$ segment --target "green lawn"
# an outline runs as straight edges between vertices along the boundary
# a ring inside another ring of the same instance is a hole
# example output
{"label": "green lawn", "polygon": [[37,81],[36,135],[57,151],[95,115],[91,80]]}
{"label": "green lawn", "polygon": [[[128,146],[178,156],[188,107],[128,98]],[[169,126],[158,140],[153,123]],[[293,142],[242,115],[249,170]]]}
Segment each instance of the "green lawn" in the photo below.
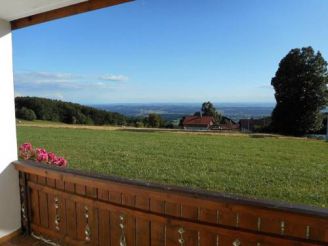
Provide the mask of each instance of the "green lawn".
{"label": "green lawn", "polygon": [[70,167],[90,171],[123,176],[135,179],[194,187],[237,194],[249,197],[262,198],[308,204],[321,207],[328,207],[328,142],[290,138],[277,138],[267,137],[263,138],[248,136],[234,136],[187,134],[168,132],[151,132],[109,131],[81,129],[47,128],[40,128],[28,126],[18,126],[18,143],[30,142],[35,146],[40,146],[64,156],[69,160]]}

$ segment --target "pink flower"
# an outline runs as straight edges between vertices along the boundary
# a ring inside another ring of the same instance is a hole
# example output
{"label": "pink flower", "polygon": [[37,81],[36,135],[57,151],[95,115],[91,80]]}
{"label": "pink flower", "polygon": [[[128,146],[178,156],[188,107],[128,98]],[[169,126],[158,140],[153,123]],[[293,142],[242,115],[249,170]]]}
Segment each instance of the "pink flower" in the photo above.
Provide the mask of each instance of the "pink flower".
{"label": "pink flower", "polygon": [[34,150],[33,149],[32,144],[30,143],[26,143],[22,144],[19,148],[20,151],[24,151],[25,152]]}
{"label": "pink flower", "polygon": [[51,164],[55,164],[53,163],[57,160],[57,156],[53,153],[48,153],[48,163]]}
{"label": "pink flower", "polygon": [[40,162],[48,162],[48,154],[46,150],[42,148],[36,148],[36,160]]}
{"label": "pink flower", "polygon": [[19,156],[25,160],[27,160],[34,156],[35,152],[34,154],[34,148],[33,150],[32,144],[28,143],[26,143],[22,144],[19,148]]}
{"label": "pink flower", "polygon": [[61,167],[67,167],[67,160],[62,157],[57,157],[57,159],[52,163],[55,165]]}

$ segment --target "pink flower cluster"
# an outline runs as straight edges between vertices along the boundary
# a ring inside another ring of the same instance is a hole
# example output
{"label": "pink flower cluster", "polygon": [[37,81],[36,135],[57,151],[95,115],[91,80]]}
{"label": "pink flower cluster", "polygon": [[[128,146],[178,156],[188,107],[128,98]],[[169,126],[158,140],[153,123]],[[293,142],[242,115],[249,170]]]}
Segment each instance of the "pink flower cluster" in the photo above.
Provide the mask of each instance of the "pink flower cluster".
{"label": "pink flower cluster", "polygon": [[33,157],[34,157],[35,153],[35,152],[31,144],[29,143],[26,143],[22,144],[19,148],[19,155],[22,159],[27,160]]}
{"label": "pink flower cluster", "polygon": [[19,148],[19,155],[22,159],[27,160],[33,160],[51,165],[53,165],[61,167],[67,167],[67,160],[62,157],[57,156],[53,153],[49,152],[49,153],[44,149],[43,148],[39,148],[33,149],[32,144],[28,143],[23,143]]}

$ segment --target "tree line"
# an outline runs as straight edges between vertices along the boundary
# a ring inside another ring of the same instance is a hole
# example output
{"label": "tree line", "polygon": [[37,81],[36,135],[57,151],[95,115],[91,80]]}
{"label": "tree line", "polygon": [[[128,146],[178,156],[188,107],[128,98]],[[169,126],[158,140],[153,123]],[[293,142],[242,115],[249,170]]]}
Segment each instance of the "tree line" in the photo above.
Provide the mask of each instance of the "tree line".
{"label": "tree line", "polygon": [[43,98],[33,97],[15,97],[16,117],[21,119],[30,120],[36,120],[34,119],[42,120],[60,122],[70,124],[107,125],[105,124],[120,125],[124,125],[128,121],[127,117],[123,115],[118,113],[108,112],[104,110],[100,110],[95,108],[74,103],[59,101],[61,100],[55,100]]}
{"label": "tree line", "polygon": [[165,120],[158,114],[151,113],[145,117],[129,117],[119,113],[102,110],[91,107],[69,102],[36,97],[15,97],[16,118],[30,121],[37,120],[41,120],[57,122],[61,122],[69,124],[101,125],[112,125],[129,126],[140,127],[159,128],[163,127],[168,128],[173,128],[173,125],[169,122]]}

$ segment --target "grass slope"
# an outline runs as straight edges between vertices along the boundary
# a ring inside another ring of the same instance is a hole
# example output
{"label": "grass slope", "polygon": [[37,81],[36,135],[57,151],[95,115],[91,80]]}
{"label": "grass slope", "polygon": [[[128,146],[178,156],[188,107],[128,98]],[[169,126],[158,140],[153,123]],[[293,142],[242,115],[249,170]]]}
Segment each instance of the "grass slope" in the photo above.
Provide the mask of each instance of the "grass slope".
{"label": "grass slope", "polygon": [[69,160],[70,167],[89,171],[122,176],[130,178],[179,185],[196,187],[204,189],[237,194],[250,197],[272,199],[324,207],[328,207],[328,143],[324,142],[292,138],[255,138],[247,135],[232,136],[185,134],[170,132],[147,132],[109,131],[85,129],[49,128],[43,128],[27,126],[20,126],[18,130],[18,143],[30,142],[35,146],[40,146],[64,156]]}

